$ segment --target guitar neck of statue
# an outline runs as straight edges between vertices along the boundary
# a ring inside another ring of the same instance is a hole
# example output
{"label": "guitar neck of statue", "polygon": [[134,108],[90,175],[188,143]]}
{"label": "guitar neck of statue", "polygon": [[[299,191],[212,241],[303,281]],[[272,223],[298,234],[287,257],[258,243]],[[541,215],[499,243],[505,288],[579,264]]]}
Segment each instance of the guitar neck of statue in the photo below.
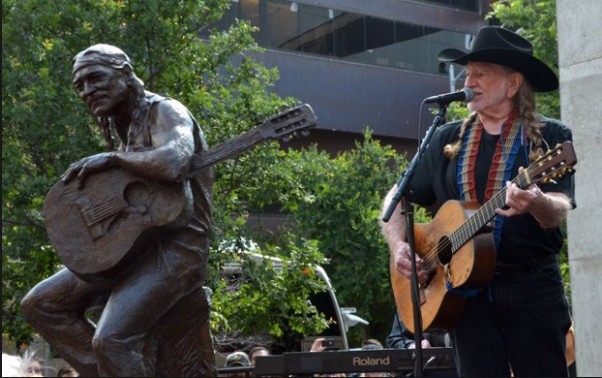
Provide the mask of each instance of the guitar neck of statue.
{"label": "guitar neck of statue", "polygon": [[304,104],[286,110],[270,118],[257,127],[243,134],[202,152],[198,153],[193,156],[189,176],[192,176],[202,169],[229,158],[232,158],[262,142],[272,139],[289,138],[299,132],[304,133],[309,129],[315,127],[317,123],[317,119],[313,110],[309,104]]}
{"label": "guitar neck of statue", "polygon": [[210,149],[198,153],[193,156],[190,172],[191,174],[195,174],[201,170],[228,158],[232,158],[260,143],[265,140],[265,138],[259,129],[253,129],[242,135],[238,136]]}

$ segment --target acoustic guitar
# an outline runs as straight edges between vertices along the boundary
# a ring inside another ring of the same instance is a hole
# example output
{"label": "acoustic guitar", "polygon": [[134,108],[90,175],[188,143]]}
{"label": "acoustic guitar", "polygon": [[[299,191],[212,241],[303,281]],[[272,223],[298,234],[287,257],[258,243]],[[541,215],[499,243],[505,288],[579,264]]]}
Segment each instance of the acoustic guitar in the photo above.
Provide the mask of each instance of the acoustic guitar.
{"label": "acoustic guitar", "polygon": [[[495,194],[491,199],[481,206],[475,201],[461,201],[451,200],[444,203],[430,223],[415,225],[414,229],[416,254],[422,258],[428,279],[426,284],[419,288],[420,304],[423,331],[428,329],[449,330],[453,328],[464,311],[466,299],[450,291],[448,285],[455,289],[478,289],[487,285],[494,273],[496,257],[493,235],[489,222],[496,216],[495,209],[505,207],[506,188]],[[511,181],[522,189],[539,182],[545,183],[571,172],[577,160],[571,141],[566,141],[547,152]],[[390,261],[390,271],[395,300],[400,318],[409,331],[414,333],[416,329],[414,321],[411,282],[396,270],[392,253]]]}
{"label": "acoustic guitar", "polygon": [[[170,228],[187,224],[193,211],[192,197],[189,182],[160,182],[136,175],[118,167],[89,175],[83,188],[77,188],[77,179],[65,184],[60,180],[53,186],[45,198],[43,214],[48,236],[50,241],[64,265],[84,280],[92,281],[111,276],[136,256],[138,251],[158,232],[169,232]],[[264,141],[282,138],[287,139],[298,133],[304,134],[316,124],[317,120],[312,108],[307,103],[290,109],[271,117],[255,128],[241,135],[193,156],[189,177],[202,169],[247,150]]]}

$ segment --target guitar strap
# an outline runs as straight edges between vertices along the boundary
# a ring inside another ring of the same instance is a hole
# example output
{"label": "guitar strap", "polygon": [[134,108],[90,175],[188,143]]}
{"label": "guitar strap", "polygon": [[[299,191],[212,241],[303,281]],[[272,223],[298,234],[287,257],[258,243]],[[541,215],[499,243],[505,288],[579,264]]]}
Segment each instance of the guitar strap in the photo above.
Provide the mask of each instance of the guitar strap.
{"label": "guitar strap", "polygon": [[[521,145],[524,146],[526,141],[522,120],[517,115],[517,111],[512,111],[502,127],[502,131],[494,153],[488,175],[487,185],[485,189],[484,203],[491,199],[495,191],[503,188],[506,181],[510,180],[513,165]],[[483,133],[483,125],[477,118],[468,131],[464,136],[456,168],[456,174],[461,201],[477,201],[477,196],[475,178],[475,170],[481,137]],[[444,282],[447,290],[463,298],[470,298],[475,296],[482,290],[478,288],[472,289],[462,289],[454,288],[449,280]],[[504,219],[501,215],[496,215],[493,222],[493,233],[496,251],[498,250],[502,234],[502,228]]]}
{"label": "guitar strap", "polygon": [[[513,166],[522,145],[526,154],[526,137],[521,117],[517,117],[517,112],[513,111],[504,124],[493,157],[488,176],[483,202],[490,200],[494,194],[505,186],[505,182],[510,180]],[[476,161],[483,130],[483,124],[477,119],[468,132],[464,136],[457,166],[457,178],[460,195],[460,199],[466,201],[477,200],[475,177]],[[493,224],[495,244],[497,250],[501,239],[503,216],[495,216]]]}
{"label": "guitar strap", "polygon": [[[526,139],[521,117],[517,117],[517,112],[513,110],[503,125],[490,168],[483,201],[487,202],[494,194],[498,190],[504,187],[505,182],[509,180],[516,157],[521,146],[529,157],[526,148]],[[466,201],[477,200],[475,177],[476,160],[483,131],[483,125],[477,118],[463,138],[457,166],[457,180],[461,199]],[[447,281],[445,283],[447,290],[463,298],[475,297],[482,289],[468,289],[464,290],[452,287],[451,282]],[[504,217],[496,215],[493,221],[493,234],[497,252],[499,248]]]}

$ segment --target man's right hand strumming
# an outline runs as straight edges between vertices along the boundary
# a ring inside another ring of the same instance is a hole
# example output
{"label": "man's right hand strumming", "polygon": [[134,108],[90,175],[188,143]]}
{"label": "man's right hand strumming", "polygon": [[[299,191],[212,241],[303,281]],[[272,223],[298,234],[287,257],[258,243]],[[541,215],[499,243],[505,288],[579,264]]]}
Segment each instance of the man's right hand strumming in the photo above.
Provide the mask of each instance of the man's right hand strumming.
{"label": "man's right hand strumming", "polygon": [[[409,244],[405,242],[399,242],[396,249],[392,251],[394,259],[396,270],[401,274],[408,279],[410,279],[412,270],[410,255],[410,251]],[[418,279],[421,284],[426,283],[427,275],[423,268],[423,260],[416,254],[416,267],[418,275]]]}

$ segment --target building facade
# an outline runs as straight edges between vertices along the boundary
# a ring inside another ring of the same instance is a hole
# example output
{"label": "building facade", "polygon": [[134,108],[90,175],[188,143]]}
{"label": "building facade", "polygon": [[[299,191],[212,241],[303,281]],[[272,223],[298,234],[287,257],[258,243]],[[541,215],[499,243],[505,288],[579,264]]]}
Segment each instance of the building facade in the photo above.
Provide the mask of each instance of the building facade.
{"label": "building facade", "polygon": [[333,152],[352,147],[365,128],[371,129],[375,137],[404,151],[415,149],[417,141],[431,124],[432,116],[429,110],[420,106],[425,97],[462,89],[462,67],[442,64],[437,59],[437,53],[446,48],[468,49],[476,30],[486,23],[485,16],[490,9],[491,0],[234,0],[232,6],[218,26],[224,28],[233,23],[235,19],[243,19],[258,27],[257,42],[268,50],[255,58],[269,67],[277,67],[281,78],[271,90],[283,97],[292,96],[312,106],[318,118],[318,125],[307,138],[290,141],[299,144],[317,143],[321,149]]}

